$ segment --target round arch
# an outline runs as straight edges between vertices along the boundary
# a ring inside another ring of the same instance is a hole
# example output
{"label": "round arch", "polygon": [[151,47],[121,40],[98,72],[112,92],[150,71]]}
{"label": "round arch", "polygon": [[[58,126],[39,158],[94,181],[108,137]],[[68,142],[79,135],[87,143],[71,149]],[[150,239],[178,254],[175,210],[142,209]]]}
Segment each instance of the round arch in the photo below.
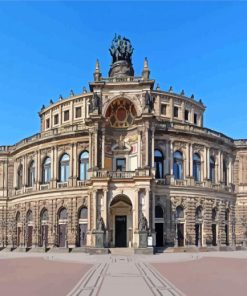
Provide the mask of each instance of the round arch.
{"label": "round arch", "polygon": [[121,98],[115,98],[115,99],[111,101],[104,114],[106,119],[108,119],[108,123],[107,123],[110,127],[117,128],[127,128],[135,123],[134,122],[134,121],[137,116],[136,106],[135,105],[132,100],[123,97]]}
{"label": "round arch", "polygon": [[114,197],[110,202],[110,217],[109,221],[110,235],[110,245],[113,247],[127,247],[132,246],[133,240],[133,217],[132,204],[131,200],[127,195],[119,194]]}

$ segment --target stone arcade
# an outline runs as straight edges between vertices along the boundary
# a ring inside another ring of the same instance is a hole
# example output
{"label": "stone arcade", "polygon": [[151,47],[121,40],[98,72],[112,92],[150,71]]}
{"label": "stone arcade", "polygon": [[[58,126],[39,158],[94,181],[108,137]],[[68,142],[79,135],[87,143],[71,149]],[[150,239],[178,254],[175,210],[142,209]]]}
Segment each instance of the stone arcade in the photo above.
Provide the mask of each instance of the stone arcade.
{"label": "stone arcade", "polygon": [[147,248],[148,236],[153,246],[232,248],[236,246],[245,246],[247,233],[247,140],[234,140],[220,133],[203,127],[203,120],[205,108],[201,100],[187,97],[183,91],[176,95],[171,88],[167,91],[161,90],[150,77],[148,62],[145,57],[142,76],[135,76],[132,61],[133,48],[129,39],[115,36],[110,49],[112,64],[109,71],[109,77],[103,79],[97,59],[94,75],[94,81],[89,84],[89,92],[84,88],[81,94],[72,93],[67,97],[40,109],[41,132],[14,145],[0,147],[0,246],[16,249],[53,248],[65,248],[69,249],[122,247],[135,248]]}

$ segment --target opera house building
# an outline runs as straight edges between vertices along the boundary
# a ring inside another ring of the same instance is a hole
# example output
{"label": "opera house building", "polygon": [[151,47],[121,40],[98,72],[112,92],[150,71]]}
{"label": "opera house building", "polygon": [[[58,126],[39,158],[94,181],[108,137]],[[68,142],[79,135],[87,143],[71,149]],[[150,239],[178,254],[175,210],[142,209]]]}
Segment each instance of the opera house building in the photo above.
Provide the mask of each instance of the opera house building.
{"label": "opera house building", "polygon": [[61,97],[55,102],[51,101],[48,106],[43,106],[39,112],[41,127],[39,132],[11,146],[0,146],[0,247],[14,251],[41,250],[107,250],[115,247],[130,248],[144,251],[156,247],[212,249],[232,250],[245,247],[247,238],[247,140],[235,140],[219,132],[203,127],[205,106],[202,101],[183,93],[174,93],[173,89],[161,90],[150,77],[150,70],[146,57],[141,75],[135,75],[132,63],[133,48],[130,41],[125,37],[115,36],[110,47],[112,62],[107,77],[102,76],[98,60],[96,64],[93,81],[77,95],[71,92],[68,98]]}

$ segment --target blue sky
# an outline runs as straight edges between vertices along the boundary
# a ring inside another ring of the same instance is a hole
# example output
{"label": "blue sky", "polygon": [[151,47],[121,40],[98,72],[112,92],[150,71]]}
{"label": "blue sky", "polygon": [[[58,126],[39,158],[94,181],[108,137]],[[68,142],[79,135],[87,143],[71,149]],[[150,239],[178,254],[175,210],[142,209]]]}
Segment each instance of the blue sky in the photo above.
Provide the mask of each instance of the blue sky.
{"label": "blue sky", "polygon": [[183,88],[188,96],[194,94],[196,99],[202,99],[207,108],[205,115],[205,126],[224,133],[233,138],[247,138],[247,29],[247,2],[184,2],[80,2],[0,2],[0,103],[1,110],[0,123],[0,145],[11,144],[40,131],[38,112],[43,104],[47,105],[51,99],[55,102],[61,93],[65,98],[71,89],[78,94],[92,79],[96,58],[99,58],[103,75],[107,76],[111,60],[108,49],[115,32],[130,38],[135,49],[133,57],[135,72],[138,76],[142,71],[144,56],[148,57],[151,75],[160,85],[162,89],[167,90],[171,84],[176,92],[180,93]]}

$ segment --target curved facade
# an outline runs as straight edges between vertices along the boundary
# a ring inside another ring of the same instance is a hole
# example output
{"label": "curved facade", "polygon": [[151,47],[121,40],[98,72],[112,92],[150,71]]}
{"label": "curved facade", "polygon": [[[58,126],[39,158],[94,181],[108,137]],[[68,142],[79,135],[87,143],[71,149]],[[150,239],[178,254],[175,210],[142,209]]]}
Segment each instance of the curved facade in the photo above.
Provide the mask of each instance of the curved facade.
{"label": "curved facade", "polygon": [[150,72],[146,58],[141,77],[133,76],[118,62],[114,61],[110,77],[102,78],[97,60],[94,76],[94,81],[89,84],[90,91],[83,90],[81,94],[76,95],[72,92],[68,98],[59,100],[40,110],[41,132],[12,146],[0,146],[0,217],[1,221],[0,234],[1,246],[23,247],[27,248],[40,247],[67,247],[73,249],[77,247],[147,247],[147,236],[152,237],[152,246],[196,246],[200,247],[213,246],[232,246],[245,244],[247,233],[247,145],[245,140],[234,140],[218,132],[203,127],[203,120],[205,107],[201,101],[186,97],[184,93],[176,94],[171,89],[165,92],[158,87],[154,88],[155,81],[149,78]]}

